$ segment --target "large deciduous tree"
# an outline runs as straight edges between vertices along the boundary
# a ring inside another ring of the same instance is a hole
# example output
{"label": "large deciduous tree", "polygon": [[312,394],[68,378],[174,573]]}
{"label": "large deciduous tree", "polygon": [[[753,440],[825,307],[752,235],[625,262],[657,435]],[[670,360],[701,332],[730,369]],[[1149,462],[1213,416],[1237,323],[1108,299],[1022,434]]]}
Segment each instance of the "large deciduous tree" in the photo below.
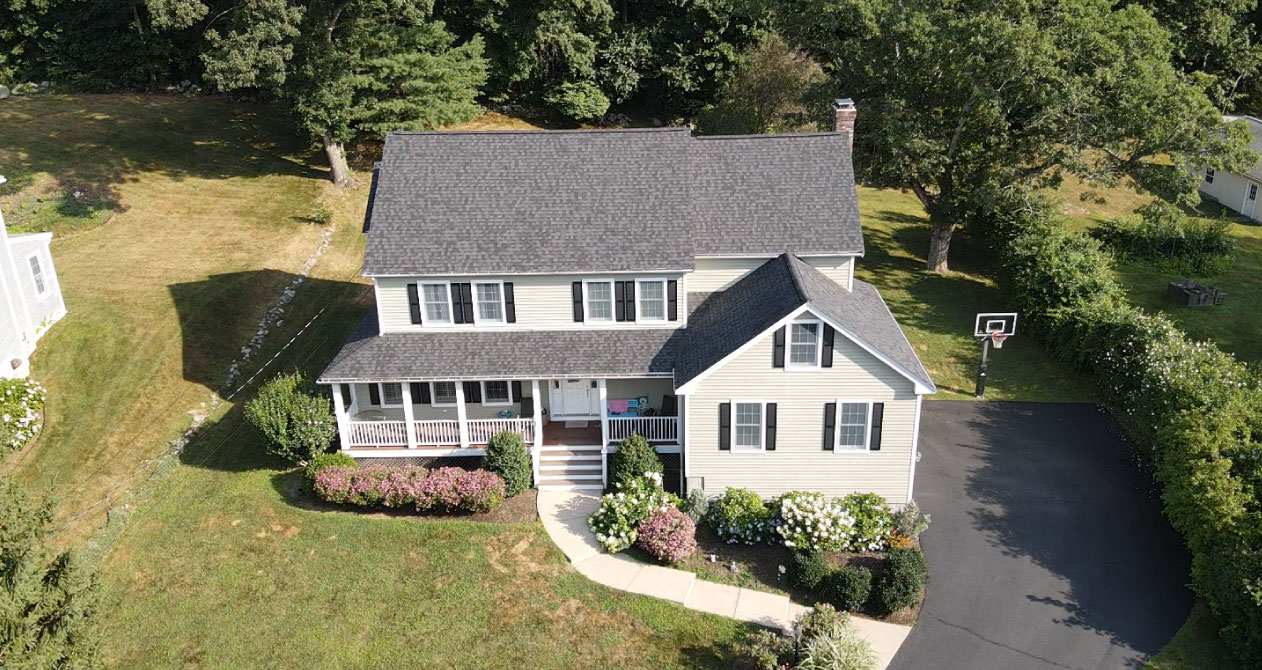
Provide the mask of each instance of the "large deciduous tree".
{"label": "large deciduous tree", "polygon": [[48,503],[34,503],[7,478],[0,478],[0,667],[19,669],[59,668],[65,670],[88,670],[102,666],[97,654],[97,636],[93,621],[97,600],[94,575],[69,551],[52,556],[44,547],[51,529],[52,509]]}
{"label": "large deciduous tree", "polygon": [[1144,4],[1173,36],[1175,62],[1186,71],[1207,73],[1214,78],[1210,91],[1216,104],[1223,109],[1231,109],[1242,93],[1251,87],[1256,91],[1258,84],[1256,78],[1262,71],[1262,46],[1258,42],[1257,26],[1253,23],[1258,5],[1257,0],[1144,0]]}
{"label": "large deciduous tree", "polygon": [[807,55],[790,48],[783,38],[774,33],[770,33],[745,51],[737,68],[720,91],[716,103],[703,111],[699,118],[699,129],[708,134],[757,134],[813,130],[812,121],[825,106],[822,85],[828,80],[822,68]]}
{"label": "large deciduous tree", "polygon": [[[1106,183],[1129,175],[1138,187],[1174,200],[1195,202],[1197,177],[1189,169],[1195,166],[1238,167],[1249,158],[1241,128],[1215,134],[1222,121],[1207,92],[1207,77],[1186,74],[1173,65],[1171,37],[1145,8],[1135,5],[1118,6],[1107,0],[806,0],[782,11],[781,20],[833,72],[837,92],[855,97],[860,106],[856,142],[856,168],[861,178],[875,185],[911,189],[925,206],[932,226],[926,266],[936,272],[947,272],[951,237],[967,213],[1003,189],[1054,185],[1066,171]],[[1154,164],[1159,157],[1175,167]]]}
{"label": "large deciduous tree", "polygon": [[476,37],[459,45],[443,23],[432,19],[432,6],[425,0],[244,0],[222,30],[214,27],[206,34],[210,47],[203,55],[207,78],[224,90],[263,89],[271,91],[288,104],[300,126],[322,144],[330,163],[332,180],[340,186],[350,181],[344,143],[398,129],[427,129],[472,118],[479,110],[475,100],[487,77],[482,41]]}

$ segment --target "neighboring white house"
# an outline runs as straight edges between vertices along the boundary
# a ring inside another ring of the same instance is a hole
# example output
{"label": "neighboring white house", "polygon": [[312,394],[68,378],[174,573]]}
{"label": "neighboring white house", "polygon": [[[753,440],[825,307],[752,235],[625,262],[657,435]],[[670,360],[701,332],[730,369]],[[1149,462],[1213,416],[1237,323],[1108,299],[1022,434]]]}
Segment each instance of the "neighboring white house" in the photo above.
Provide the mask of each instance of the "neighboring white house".
{"label": "neighboring white house", "polygon": [[[36,348],[36,342],[51,326],[65,315],[66,310],[59,283],[49,249],[52,233],[9,234],[0,212],[0,378],[27,377],[30,371],[29,358]],[[4,183],[4,178],[0,176],[0,184]]]}
{"label": "neighboring white house", "polygon": [[[1199,188],[1202,197],[1219,203],[1225,207],[1255,221],[1262,221],[1262,209],[1257,206],[1259,191],[1262,186],[1262,160],[1245,174],[1205,169],[1201,173],[1203,178]],[[1252,137],[1249,148],[1262,156],[1262,120],[1251,116],[1223,116],[1225,123],[1242,119],[1247,123]]]}
{"label": "neighboring white house", "polygon": [[839,100],[834,109],[834,133],[699,138],[686,128],[590,131],[390,133],[374,179],[366,223],[368,240],[363,271],[375,284],[376,305],[318,380],[331,385],[343,451],[357,458],[423,463],[481,455],[491,434],[516,430],[531,447],[537,485],[547,488],[601,488],[607,481],[607,456],[623,438],[640,433],[664,456],[670,487],[720,493],[727,486],[748,487],[768,496],[802,488],[835,494],[872,490],[899,506],[912,498],[921,398],[937,389],[874,286],[853,278],[863,243],[851,157],[854,104]]}

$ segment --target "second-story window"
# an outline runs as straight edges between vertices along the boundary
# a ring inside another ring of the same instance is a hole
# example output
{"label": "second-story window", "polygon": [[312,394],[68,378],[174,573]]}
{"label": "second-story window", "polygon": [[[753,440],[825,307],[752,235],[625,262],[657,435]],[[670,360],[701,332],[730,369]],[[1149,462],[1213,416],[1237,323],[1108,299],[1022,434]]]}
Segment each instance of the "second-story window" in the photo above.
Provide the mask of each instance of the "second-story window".
{"label": "second-story window", "polygon": [[475,283],[477,317],[479,322],[504,323],[504,306],[502,286],[500,283]]}
{"label": "second-story window", "polygon": [[664,321],[666,317],[666,280],[638,280],[637,285],[637,303],[638,319],[644,321]]}
{"label": "second-story window", "polygon": [[586,305],[586,319],[593,322],[612,321],[614,317],[613,306],[613,295],[612,282],[606,281],[590,281],[585,283]]}
{"label": "second-story window", "polygon": [[790,330],[789,367],[815,367],[819,364],[820,323],[815,321],[793,323]]}
{"label": "second-story window", "polygon": [[431,323],[439,323],[446,324],[451,323],[451,308],[448,284],[444,283],[422,284],[425,315],[426,320]]}

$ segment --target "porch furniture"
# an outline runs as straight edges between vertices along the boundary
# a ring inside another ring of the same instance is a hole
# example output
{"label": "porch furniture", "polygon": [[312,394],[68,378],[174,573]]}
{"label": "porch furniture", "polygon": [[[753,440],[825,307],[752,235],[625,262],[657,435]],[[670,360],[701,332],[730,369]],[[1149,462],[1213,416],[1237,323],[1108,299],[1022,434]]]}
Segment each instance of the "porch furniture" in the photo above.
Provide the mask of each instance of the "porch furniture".
{"label": "porch furniture", "polygon": [[1226,294],[1218,289],[1200,284],[1192,280],[1185,280],[1168,283],[1168,293],[1172,300],[1178,304],[1193,307],[1216,305],[1224,304]]}

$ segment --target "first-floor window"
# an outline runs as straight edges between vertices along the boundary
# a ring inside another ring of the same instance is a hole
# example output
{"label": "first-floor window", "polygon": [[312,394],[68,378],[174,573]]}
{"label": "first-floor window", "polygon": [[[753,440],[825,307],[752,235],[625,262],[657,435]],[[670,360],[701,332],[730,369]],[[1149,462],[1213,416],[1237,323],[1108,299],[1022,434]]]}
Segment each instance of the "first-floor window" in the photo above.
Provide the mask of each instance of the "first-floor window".
{"label": "first-floor window", "polygon": [[612,321],[614,316],[613,305],[612,283],[607,281],[585,282],[586,310],[586,320],[591,321]]}
{"label": "first-floor window", "polygon": [[733,403],[734,412],[733,431],[733,450],[739,450],[758,451],[762,449],[763,429],[763,403]]}
{"label": "first-floor window", "polygon": [[38,258],[35,254],[29,257],[29,262],[37,294],[42,295],[46,292],[46,287],[42,273],[42,269]]}
{"label": "first-floor window", "polygon": [[1257,196],[1258,188],[1256,184],[1249,184],[1248,199],[1251,200],[1255,200]]}
{"label": "first-floor window", "polygon": [[436,406],[445,405],[453,405],[457,404],[456,383],[451,381],[446,381],[442,382],[432,382],[432,405]]}
{"label": "first-floor window", "polygon": [[476,283],[476,307],[479,321],[496,323],[504,321],[504,311],[502,287],[500,283]]}
{"label": "first-floor window", "polygon": [[666,296],[664,280],[642,280],[637,282],[638,319],[646,321],[664,321],[666,317]]}
{"label": "first-floor window", "polygon": [[791,325],[790,336],[789,362],[792,367],[813,367],[819,364],[818,353],[820,338],[819,334],[820,322],[798,322]]}
{"label": "first-floor window", "polygon": [[1215,170],[1211,168],[1207,168],[1204,179],[1206,183],[1212,184],[1214,182],[1215,174]]}
{"label": "first-floor window", "polygon": [[838,439],[838,447],[845,449],[866,449],[869,417],[870,403],[841,402],[838,406],[838,419],[837,423]]}
{"label": "first-floor window", "polygon": [[381,383],[381,397],[383,406],[402,406],[402,383]]}
{"label": "first-floor window", "polygon": [[426,322],[435,323],[451,323],[451,317],[449,293],[449,285],[445,283],[422,284],[425,315]]}
{"label": "first-floor window", "polygon": [[511,404],[510,386],[508,381],[499,380],[483,381],[483,405],[496,405]]}

